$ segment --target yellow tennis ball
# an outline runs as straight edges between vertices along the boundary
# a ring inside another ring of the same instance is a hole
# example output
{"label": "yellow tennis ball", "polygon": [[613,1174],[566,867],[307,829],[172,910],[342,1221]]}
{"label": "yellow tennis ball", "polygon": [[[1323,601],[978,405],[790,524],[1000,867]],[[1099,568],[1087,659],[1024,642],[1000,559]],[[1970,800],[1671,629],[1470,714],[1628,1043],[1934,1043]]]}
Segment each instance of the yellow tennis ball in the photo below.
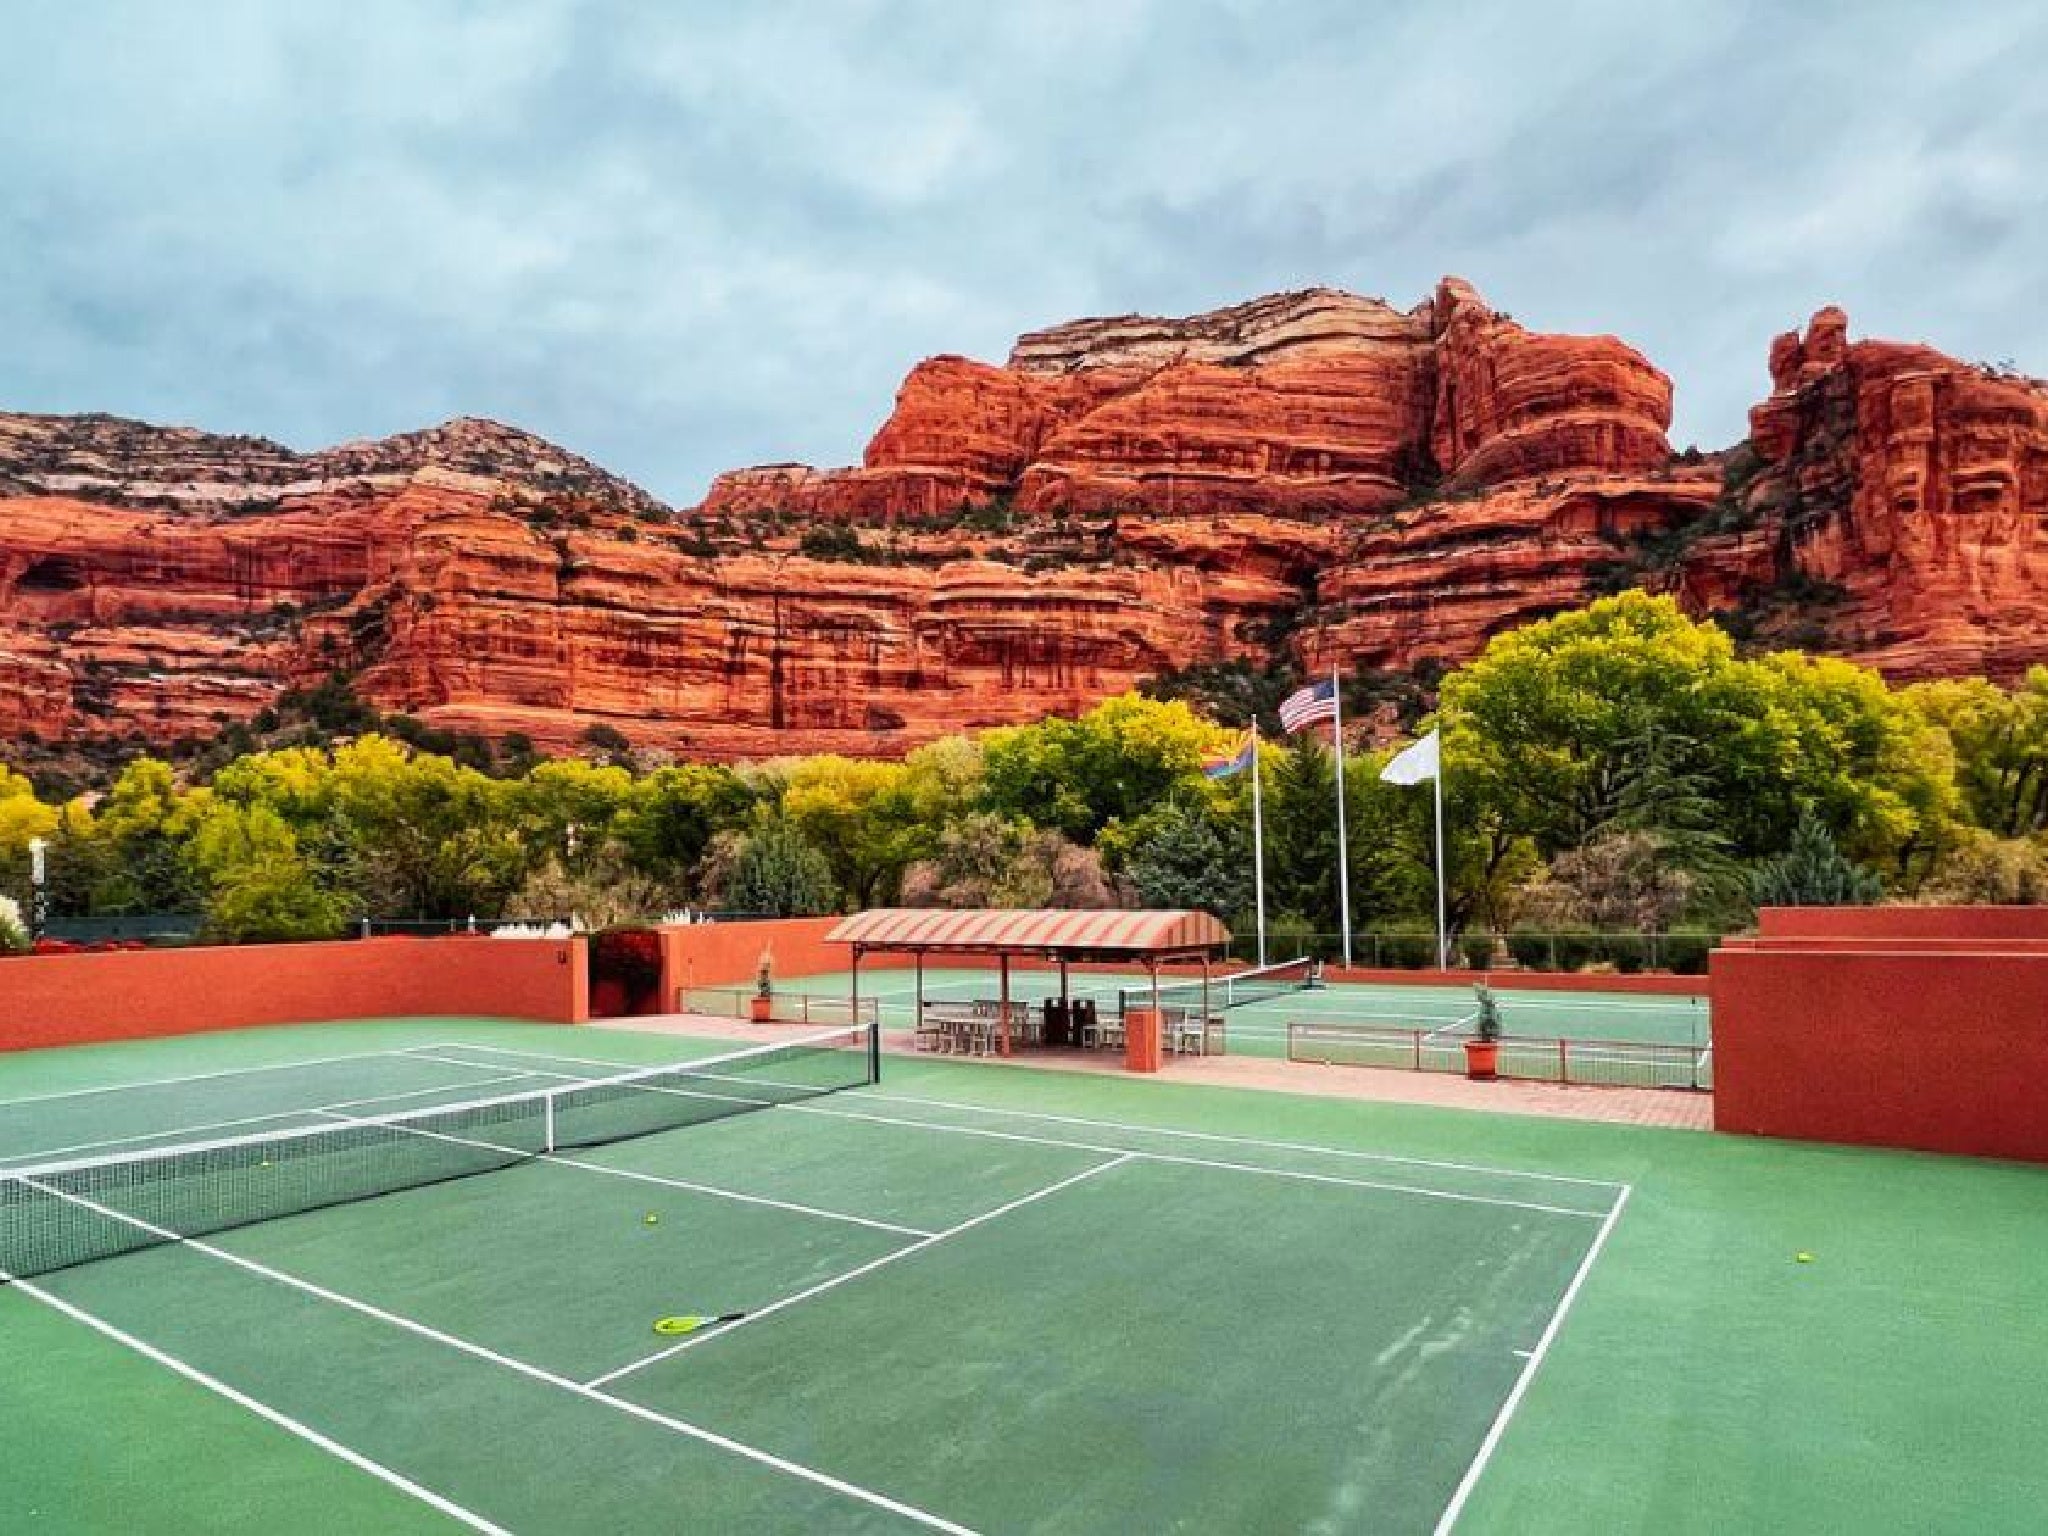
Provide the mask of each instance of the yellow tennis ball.
{"label": "yellow tennis ball", "polygon": [[1814,1256],[1811,1252],[1802,1251],[1794,1255],[1798,1263],[1804,1264],[1813,1262]]}
{"label": "yellow tennis ball", "polygon": [[644,1224],[649,1225],[657,1225],[660,1219],[657,1213],[648,1213],[644,1218]]}

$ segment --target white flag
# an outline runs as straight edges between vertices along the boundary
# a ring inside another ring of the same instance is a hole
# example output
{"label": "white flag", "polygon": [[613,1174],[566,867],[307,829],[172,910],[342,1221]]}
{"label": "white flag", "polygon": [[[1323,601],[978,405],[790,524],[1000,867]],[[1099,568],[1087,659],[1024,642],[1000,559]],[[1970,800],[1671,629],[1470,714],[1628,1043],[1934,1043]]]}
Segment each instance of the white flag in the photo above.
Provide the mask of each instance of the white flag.
{"label": "white flag", "polygon": [[1412,785],[1439,777],[1440,768],[1439,731],[1432,730],[1428,735],[1415,742],[1391,759],[1382,770],[1380,777],[1383,781],[1399,785]]}

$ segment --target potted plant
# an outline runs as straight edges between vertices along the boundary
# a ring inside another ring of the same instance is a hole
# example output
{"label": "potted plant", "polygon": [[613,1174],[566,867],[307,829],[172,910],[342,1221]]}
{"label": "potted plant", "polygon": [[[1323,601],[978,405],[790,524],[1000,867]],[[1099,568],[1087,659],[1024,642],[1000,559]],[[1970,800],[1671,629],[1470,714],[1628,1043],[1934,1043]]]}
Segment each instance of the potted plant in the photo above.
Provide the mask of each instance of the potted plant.
{"label": "potted plant", "polygon": [[771,1021],[773,1009],[773,971],[771,951],[764,949],[758,960],[756,978],[756,990],[750,1004],[750,1017],[753,1022],[766,1023]]}
{"label": "potted plant", "polygon": [[1497,1078],[1499,1043],[1502,1031],[1498,1005],[1489,987],[1482,983],[1475,987],[1478,1010],[1474,1020],[1474,1035],[1464,1042],[1468,1078],[1477,1081],[1491,1081]]}

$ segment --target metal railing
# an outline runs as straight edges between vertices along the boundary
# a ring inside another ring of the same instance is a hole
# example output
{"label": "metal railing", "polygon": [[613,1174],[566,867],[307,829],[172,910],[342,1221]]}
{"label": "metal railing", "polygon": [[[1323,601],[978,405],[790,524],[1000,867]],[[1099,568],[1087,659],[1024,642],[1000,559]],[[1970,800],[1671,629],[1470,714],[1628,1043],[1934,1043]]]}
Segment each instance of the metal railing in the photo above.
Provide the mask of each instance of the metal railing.
{"label": "metal railing", "polygon": [[[1499,1041],[1497,1073],[1503,1078],[1581,1085],[1712,1090],[1712,1046],[1605,1040],[1503,1036]],[[1374,1025],[1291,1021],[1287,1027],[1289,1061],[1461,1074],[1466,1070],[1465,1042],[1473,1037],[1444,1028],[1429,1030]]]}
{"label": "metal railing", "polygon": [[[802,993],[778,991],[770,994],[770,1022],[811,1024],[829,1027],[849,1025],[857,1021],[849,1000],[842,997],[820,997]],[[749,1021],[757,991],[750,987],[682,987],[677,991],[676,1012]],[[880,1028],[880,1000],[870,998],[861,1000],[857,1022]]]}
{"label": "metal railing", "polygon": [[[365,914],[357,918],[351,928],[351,936],[362,937],[401,935],[428,936],[487,933],[496,928],[512,926],[545,928],[560,925],[575,927],[580,932],[594,931],[569,916],[488,917],[477,915],[422,918],[377,917]],[[689,908],[645,916],[612,925],[618,927],[645,927],[744,922],[771,920],[770,914]]]}
{"label": "metal railing", "polygon": [[[1451,968],[1476,971],[1580,972],[1590,970],[1705,975],[1707,956],[1722,936],[1711,932],[1471,931],[1452,935],[1449,943]],[[1415,931],[1365,931],[1352,934],[1352,962],[1356,967],[1379,969],[1435,969],[1435,934]],[[1288,929],[1269,935],[1268,953],[1298,953],[1333,964],[1342,961],[1341,935]],[[1247,924],[1234,935],[1230,951],[1237,960],[1256,959],[1256,938]]]}
{"label": "metal railing", "polygon": [[205,921],[205,914],[197,912],[167,912],[163,913],[137,913],[83,917],[51,918],[44,928],[48,938],[79,944],[139,942],[150,945],[189,945],[197,942]]}

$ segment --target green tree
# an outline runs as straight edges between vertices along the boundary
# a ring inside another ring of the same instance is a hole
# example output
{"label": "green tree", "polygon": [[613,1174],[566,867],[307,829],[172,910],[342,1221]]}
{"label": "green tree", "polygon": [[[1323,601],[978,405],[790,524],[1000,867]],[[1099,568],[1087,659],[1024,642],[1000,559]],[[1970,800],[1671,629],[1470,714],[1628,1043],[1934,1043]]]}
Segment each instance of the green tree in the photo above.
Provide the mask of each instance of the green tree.
{"label": "green tree", "polygon": [[1009,819],[1054,828],[1079,842],[1091,842],[1111,820],[1133,821],[1165,800],[1176,785],[1196,779],[1203,759],[1227,740],[1227,734],[1180,702],[1164,702],[1126,693],[1098,705],[1077,720],[1049,718],[1035,725],[1000,728],[983,734],[984,807]]}
{"label": "green tree", "polygon": [[1905,700],[1922,718],[1944,730],[1953,745],[1962,814],[1974,825],[2003,838],[2020,838],[2048,830],[2048,667],[2035,666],[2018,689],[2008,692],[1981,678],[1937,681],[1906,689]]}
{"label": "green tree", "polygon": [[341,934],[348,914],[345,902],[322,886],[314,870],[301,856],[292,830],[275,810],[210,797],[197,814],[190,854],[207,881],[206,930],[211,937],[231,942],[328,938]]}
{"label": "green tree", "polygon": [[1199,908],[1231,921],[1252,906],[1249,847],[1238,838],[1226,834],[1211,817],[1180,804],[1171,804],[1139,823],[1144,829],[1125,867],[1142,905],[1163,908]]}
{"label": "green tree", "polygon": [[803,759],[791,766],[781,798],[782,816],[827,859],[836,886],[858,906],[881,905],[892,899],[906,865],[931,847],[934,831],[918,814],[907,765],[823,755]]}
{"label": "green tree", "polygon": [[187,827],[186,805],[169,764],[143,756],[128,764],[96,807],[91,838],[99,851],[90,858],[95,879],[87,901],[90,914],[195,911],[202,905],[203,894],[197,873],[185,855]]}
{"label": "green tree", "polygon": [[767,820],[745,835],[733,858],[731,872],[722,894],[724,904],[732,910],[783,917],[824,914],[833,911],[839,899],[828,860],[793,827],[778,820]]}
{"label": "green tree", "polygon": [[29,897],[29,843],[36,838],[47,839],[58,824],[58,808],[40,802],[27,778],[0,765],[0,892],[9,893],[25,904]]}
{"label": "green tree", "polygon": [[1442,719],[1446,733],[1447,784],[1456,784],[1461,814],[1492,814],[1500,827],[1531,838],[1545,859],[1580,845],[1607,827],[1622,826],[1686,839],[1697,853],[1707,837],[1732,856],[1751,860],[1783,849],[1803,808],[1813,807],[1842,829],[1855,856],[1905,866],[1938,848],[1953,801],[1946,744],[1870,671],[1841,661],[1782,652],[1753,661],[1736,657],[1731,640],[1712,625],[1689,620],[1669,598],[1632,591],[1495,638],[1479,659],[1444,680]]}
{"label": "green tree", "polygon": [[1753,876],[1753,897],[1759,906],[1832,906],[1873,904],[1883,896],[1882,880],[1846,857],[1823,821],[1810,811],[1801,817],[1785,852],[1761,864]]}
{"label": "green tree", "polygon": [[757,803],[755,789],[733,769],[715,765],[681,765],[656,769],[633,784],[618,819],[618,836],[635,871],[680,896],[719,830],[741,825]]}

